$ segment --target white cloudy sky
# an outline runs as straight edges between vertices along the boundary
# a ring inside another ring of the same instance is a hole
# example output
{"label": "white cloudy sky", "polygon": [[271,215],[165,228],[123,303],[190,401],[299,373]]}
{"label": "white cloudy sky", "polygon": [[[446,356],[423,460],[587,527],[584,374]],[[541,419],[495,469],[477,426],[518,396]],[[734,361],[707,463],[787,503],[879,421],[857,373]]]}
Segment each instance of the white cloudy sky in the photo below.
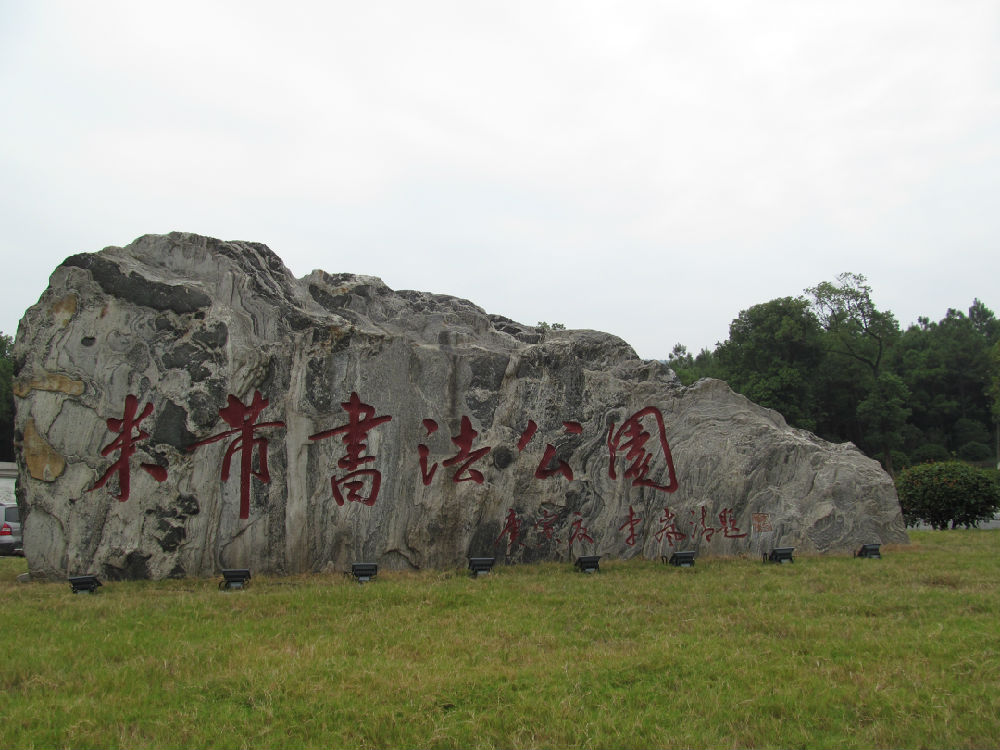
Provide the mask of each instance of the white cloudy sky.
{"label": "white cloudy sky", "polygon": [[67,255],[126,243],[142,234],[178,230],[267,243],[298,277],[315,268],[378,275],[390,286],[454,294],[529,325],[541,320],[615,332],[646,357],[664,358],[678,341],[695,351],[727,338],[729,322],[743,309],[851,271],[867,275],[880,307],[894,311],[904,327],[922,314],[938,320],[950,306],[966,310],[976,296],[1000,314],[1000,3],[975,1],[706,2],[400,1],[377,2],[0,2],[0,331],[13,333],[25,308],[37,301],[53,268]]}

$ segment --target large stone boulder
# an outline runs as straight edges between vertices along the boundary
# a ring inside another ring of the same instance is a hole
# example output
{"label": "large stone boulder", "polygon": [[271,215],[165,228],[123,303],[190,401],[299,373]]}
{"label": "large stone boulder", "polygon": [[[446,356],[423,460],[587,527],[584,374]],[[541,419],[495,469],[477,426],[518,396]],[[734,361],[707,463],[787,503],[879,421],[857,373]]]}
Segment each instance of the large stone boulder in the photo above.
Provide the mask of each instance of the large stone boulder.
{"label": "large stone boulder", "polygon": [[345,569],[354,561],[374,561],[389,569],[463,566],[467,556],[495,556],[500,561],[570,560],[581,554],[658,557],[682,548],[715,555],[758,555],[777,546],[794,546],[799,553],[848,552],[863,543],[907,541],[900,509],[890,477],[852,446],[826,443],[710,379],[685,388],[663,363],[640,360],[621,338],[589,330],[546,331],[489,314],[467,300],[422,292],[391,290],[377,278],[317,271],[296,280],[267,246],[175,233],[67,258],[52,274],[49,287],[21,321],[15,345],[16,438],[26,557],[33,577],[57,577],[92,572],[110,579],[205,575],[236,566],[277,573]]}

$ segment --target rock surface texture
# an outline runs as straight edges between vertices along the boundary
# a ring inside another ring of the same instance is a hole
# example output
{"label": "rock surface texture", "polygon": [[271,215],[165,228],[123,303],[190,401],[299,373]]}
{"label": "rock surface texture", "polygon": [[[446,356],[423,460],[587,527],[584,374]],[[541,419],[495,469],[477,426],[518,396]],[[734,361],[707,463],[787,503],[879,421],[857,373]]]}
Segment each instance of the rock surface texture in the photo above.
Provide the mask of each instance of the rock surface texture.
{"label": "rock surface texture", "polygon": [[799,554],[852,551],[863,543],[907,541],[894,485],[881,468],[850,445],[833,445],[787,425],[781,416],[733,393],[723,382],[706,380],[685,389],[663,363],[640,360],[623,340],[589,330],[544,331],[490,314],[464,299],[413,291],[393,291],[375,277],[315,272],[296,280],[267,246],[175,233],[67,258],[52,274],[49,287],[21,321],[14,350],[19,489],[29,570],[39,579],[93,572],[107,579],[210,575],[234,566],[275,573],[348,569],[353,561],[372,561],[391,569],[464,566],[467,556],[496,556],[498,563],[574,559],[579,555],[660,557],[685,548],[716,555],[759,555],[777,546],[794,546]]}

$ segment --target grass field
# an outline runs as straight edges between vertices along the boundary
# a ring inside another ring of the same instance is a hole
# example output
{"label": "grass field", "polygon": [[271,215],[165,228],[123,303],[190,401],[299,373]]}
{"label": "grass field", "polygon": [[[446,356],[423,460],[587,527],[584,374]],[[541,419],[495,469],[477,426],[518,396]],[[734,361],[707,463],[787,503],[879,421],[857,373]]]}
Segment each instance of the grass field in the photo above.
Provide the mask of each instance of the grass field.
{"label": "grass field", "polygon": [[883,547],[884,559],[797,558],[793,565],[764,565],[753,559],[702,559],[690,570],[645,561],[605,562],[595,576],[554,564],[497,568],[490,576],[472,580],[462,571],[381,574],[363,587],[342,576],[255,577],[244,592],[219,592],[216,579],[106,583],[96,595],[73,595],[67,584],[17,584],[14,578],[26,569],[23,559],[0,558],[4,643],[0,674],[3,702],[0,748],[179,747],[638,747],[979,748],[1000,746],[1000,531],[912,532],[909,546]]}

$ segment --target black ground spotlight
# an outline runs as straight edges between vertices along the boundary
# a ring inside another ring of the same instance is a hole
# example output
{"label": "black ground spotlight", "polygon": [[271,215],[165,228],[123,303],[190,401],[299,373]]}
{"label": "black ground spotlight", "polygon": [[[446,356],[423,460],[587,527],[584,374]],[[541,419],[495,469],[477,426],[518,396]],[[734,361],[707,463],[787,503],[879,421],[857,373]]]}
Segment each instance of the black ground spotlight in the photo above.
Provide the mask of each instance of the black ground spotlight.
{"label": "black ground spotlight", "polygon": [[871,544],[863,544],[859,550],[853,555],[856,557],[874,559],[881,559],[880,548],[880,544],[873,543]]}
{"label": "black ground spotlight", "polygon": [[765,553],[762,560],[766,563],[776,563],[781,564],[794,562],[793,557],[794,547],[785,547],[783,548],[775,548],[769,553]]}
{"label": "black ground spotlight", "polygon": [[591,555],[589,556],[581,556],[577,558],[575,565],[582,573],[592,573],[599,572],[599,565],[600,555]]}
{"label": "black ground spotlight", "polygon": [[351,570],[352,574],[360,584],[372,581],[376,577],[378,569],[377,563],[368,562],[352,563]]}
{"label": "black ground spotlight", "polygon": [[246,587],[251,577],[250,569],[222,569],[223,580],[219,584],[219,590],[240,590]]}
{"label": "black ground spotlight", "polygon": [[677,551],[673,552],[667,561],[670,565],[678,567],[693,567],[695,563],[695,551],[690,550],[688,551]]}
{"label": "black ground spotlight", "polygon": [[98,587],[102,585],[96,575],[88,574],[78,576],[68,577],[68,581],[71,586],[72,593],[77,594],[83,592],[95,594]]}
{"label": "black ground spotlight", "polygon": [[490,573],[495,563],[495,557],[469,557],[469,568],[471,577],[478,577]]}

